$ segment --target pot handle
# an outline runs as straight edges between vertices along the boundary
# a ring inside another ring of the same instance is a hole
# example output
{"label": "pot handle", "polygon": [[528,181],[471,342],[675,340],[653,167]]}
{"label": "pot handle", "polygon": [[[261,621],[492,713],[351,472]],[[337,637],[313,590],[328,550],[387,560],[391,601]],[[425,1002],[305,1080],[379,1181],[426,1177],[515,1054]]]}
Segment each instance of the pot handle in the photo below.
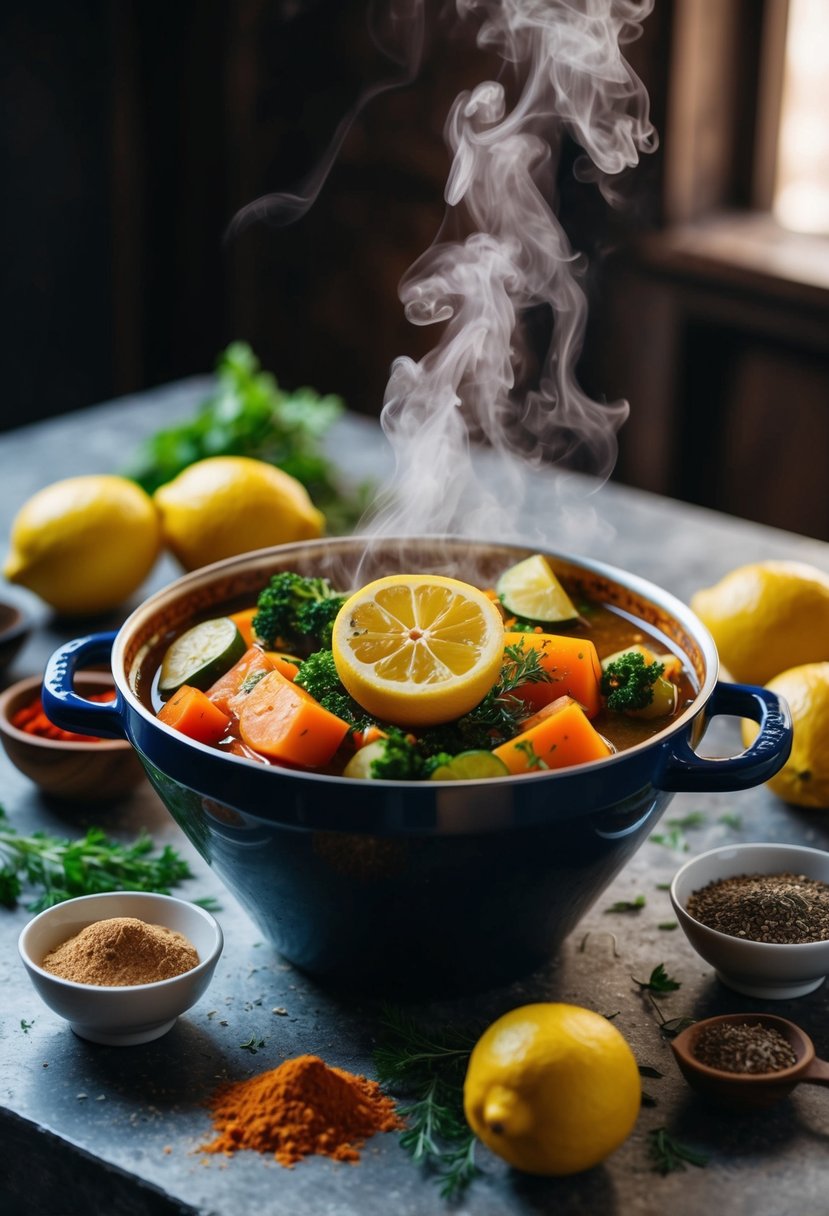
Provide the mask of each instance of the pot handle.
{"label": "pot handle", "polygon": [[667,743],[663,756],[662,766],[654,779],[654,786],[667,791],[708,792],[741,790],[762,784],[778,772],[790,754],[792,743],[792,725],[790,712],[786,701],[764,688],[750,685],[717,683],[707,706],[708,716],[725,715],[751,719],[759,723],[760,730],[752,744],[742,753],[728,758],[705,758],[698,756],[689,743],[687,733]]}
{"label": "pot handle", "polygon": [[71,641],[58,648],[49,659],[43,678],[41,697],[44,710],[49,719],[63,729],[97,737],[122,739],[127,736],[122,722],[123,700],[117,686],[114,702],[91,702],[74,691],[73,682],[75,672],[82,666],[109,660],[117,632],[107,632],[85,636]]}

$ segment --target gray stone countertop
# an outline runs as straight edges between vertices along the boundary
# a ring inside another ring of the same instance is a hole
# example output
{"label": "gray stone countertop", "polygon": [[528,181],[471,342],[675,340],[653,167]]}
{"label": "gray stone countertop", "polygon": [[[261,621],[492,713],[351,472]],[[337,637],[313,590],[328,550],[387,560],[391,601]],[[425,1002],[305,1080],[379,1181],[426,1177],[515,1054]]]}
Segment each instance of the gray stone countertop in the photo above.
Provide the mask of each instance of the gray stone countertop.
{"label": "gray stone countertop", "polygon": [[[643,1081],[651,1098],[628,1141],[599,1167],[569,1179],[539,1179],[520,1175],[480,1149],[481,1175],[454,1207],[441,1200],[433,1180],[414,1166],[391,1134],[372,1139],[356,1167],[312,1156],[288,1171],[259,1153],[207,1158],[197,1150],[212,1131],[204,1103],[220,1079],[242,1079],[304,1052],[318,1054],[329,1063],[371,1075],[379,1012],[372,1003],[330,993],[280,959],[192,849],[147,784],[118,804],[95,807],[48,801],[0,754],[0,798],[12,827],[75,836],[94,824],[125,840],[145,828],[158,843],[171,843],[191,861],[195,877],[174,892],[187,898],[216,897],[227,944],[207,995],[160,1040],[140,1047],[109,1049],[80,1040],[40,1003],[19,961],[15,940],[31,914],[23,906],[0,910],[0,1208],[6,1216],[193,1213],[228,1216],[242,1210],[277,1216],[429,1216],[446,1211],[473,1216],[662,1216],[694,1216],[717,1205],[733,1216],[782,1216],[829,1212],[829,1098],[818,1087],[802,1087],[769,1111],[739,1116],[705,1105],[681,1080],[654,1013],[633,982],[662,961],[683,987],[661,1002],[665,1017],[766,1010],[794,1019],[813,1037],[819,1055],[829,1056],[829,998],[826,986],[796,1001],[764,1002],[742,997],[722,986],[679,932],[658,928],[673,917],[664,885],[689,855],[732,841],[779,840],[827,848],[827,818],[784,806],[764,788],[732,794],[678,794],[664,817],[670,822],[700,811],[703,823],[684,832],[684,851],[647,841],[547,967],[517,984],[482,996],[413,1009],[423,1017],[481,1023],[530,1000],[563,1000],[612,1014],[641,1063],[662,1074]],[[829,570],[829,546],[611,484],[586,499],[575,531],[549,526],[546,539],[552,546],[578,550],[649,578],[684,599],[735,565],[765,558],[799,558]],[[117,471],[142,436],[178,417],[189,417],[208,382],[193,380],[11,432],[0,440],[0,529],[5,536],[18,505],[39,486],[79,472]],[[329,442],[342,468],[358,480],[388,466],[389,455],[373,421],[349,417],[337,424]],[[660,1126],[708,1156],[707,1166],[661,1176],[650,1166],[647,1132]],[[40,670],[55,644],[85,630],[42,616],[37,629],[6,675],[6,682]],[[527,518],[550,518],[548,477],[528,474]],[[704,744],[714,755],[740,751],[735,722],[719,719]],[[135,600],[178,575],[173,562],[164,558]],[[606,914],[611,902],[646,895],[646,906],[634,914]],[[240,1045],[262,1041],[255,1056]]]}

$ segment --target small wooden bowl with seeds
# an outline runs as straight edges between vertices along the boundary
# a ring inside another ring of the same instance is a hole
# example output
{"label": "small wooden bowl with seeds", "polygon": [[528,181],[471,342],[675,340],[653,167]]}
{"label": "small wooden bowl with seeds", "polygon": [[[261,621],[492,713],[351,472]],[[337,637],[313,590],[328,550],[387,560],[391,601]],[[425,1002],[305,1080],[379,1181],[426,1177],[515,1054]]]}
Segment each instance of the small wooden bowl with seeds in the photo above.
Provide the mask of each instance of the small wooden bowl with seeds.
{"label": "small wooden bowl with seeds", "polygon": [[675,875],[670,894],[676,916],[691,945],[727,987],[746,995],[766,999],[792,999],[818,989],[829,972],[829,852],[796,845],[761,843],[728,846],[706,852],[688,861]]}
{"label": "small wooden bowl with seeds", "polygon": [[680,1071],[689,1085],[704,1097],[734,1109],[752,1110],[770,1106],[786,1097],[798,1083],[808,1083],[829,1086],[829,1063],[817,1057],[812,1039],[798,1026],[789,1020],[768,1014],[745,1013],[724,1015],[703,1020],[684,1030],[670,1043]]}

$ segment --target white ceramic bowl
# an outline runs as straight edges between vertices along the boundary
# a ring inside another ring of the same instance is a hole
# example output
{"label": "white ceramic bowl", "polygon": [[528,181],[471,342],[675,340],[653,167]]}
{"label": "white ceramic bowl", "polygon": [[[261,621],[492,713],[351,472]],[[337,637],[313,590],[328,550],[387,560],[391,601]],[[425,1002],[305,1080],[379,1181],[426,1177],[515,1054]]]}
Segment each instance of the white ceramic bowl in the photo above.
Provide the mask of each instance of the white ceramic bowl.
{"label": "white ceramic bowl", "polygon": [[[39,913],[21,932],[18,943],[20,955],[39,996],[50,1009],[68,1021],[73,1031],[82,1038],[108,1045],[135,1045],[156,1039],[172,1028],[178,1016],[191,1007],[206,991],[222,951],[223,937],[220,926],[208,912],[193,903],[155,893],[115,892],[73,898]],[[183,934],[196,947],[200,961],[194,968],[178,976],[148,984],[125,986],[103,986],[79,983],[61,978],[39,966],[47,953],[94,922],[121,916],[135,917],[149,923],[162,925]]]}
{"label": "white ceramic bowl", "polygon": [[829,940],[800,944],[761,943],[736,937],[708,927],[687,913],[687,904],[691,895],[713,882],[734,876],[754,874],[794,873],[829,883],[829,852],[808,847],[768,843],[723,846],[689,860],[676,874],[671,885],[670,896],[678,920],[692,946],[714,969],[722,982],[739,993],[765,999],[789,999],[807,994],[820,986],[829,972]]}

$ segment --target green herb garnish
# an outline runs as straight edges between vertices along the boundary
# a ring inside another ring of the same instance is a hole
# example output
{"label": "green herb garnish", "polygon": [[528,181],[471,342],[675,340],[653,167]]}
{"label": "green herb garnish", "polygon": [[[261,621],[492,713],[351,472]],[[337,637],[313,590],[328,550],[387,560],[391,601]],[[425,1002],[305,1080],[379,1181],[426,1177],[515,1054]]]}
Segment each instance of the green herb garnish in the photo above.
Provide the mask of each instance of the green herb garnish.
{"label": "green herb garnish", "polygon": [[651,834],[649,838],[652,843],[658,844],[675,851],[688,851],[689,844],[685,836],[685,831],[700,828],[706,824],[706,816],[701,812],[690,812],[683,817],[671,819],[666,821],[667,832]]}
{"label": "green herb garnish", "polygon": [[677,1140],[664,1127],[651,1130],[648,1134],[648,1147],[654,1170],[664,1176],[673,1171],[685,1169],[687,1163],[700,1167],[705,1167],[708,1161],[708,1155],[683,1144]]}
{"label": "green herb garnish", "polygon": [[[36,912],[74,897],[117,890],[148,891],[169,894],[172,887],[194,876],[188,864],[169,844],[155,854],[153,840],[143,832],[131,845],[110,840],[100,828],[91,827],[83,838],[74,841],[39,832],[20,836],[7,822],[5,812],[0,807],[0,904],[10,908],[16,906],[23,892],[24,884],[40,890],[39,896],[26,905],[29,910]],[[215,900],[201,900],[201,906],[216,908]]]}
{"label": "green herb garnish", "polygon": [[252,1054],[256,1054],[258,1050],[265,1046],[265,1040],[256,1040],[255,1036],[252,1036],[250,1040],[239,1044],[240,1049],[247,1050]]}
{"label": "green herb garnish", "polygon": [[383,1039],[373,1055],[378,1078],[387,1088],[404,1096],[404,1101],[397,1109],[408,1125],[400,1138],[401,1145],[415,1161],[431,1170],[439,1181],[441,1195],[449,1200],[459,1197],[478,1172],[474,1158],[476,1138],[465,1118],[463,1110],[463,1082],[469,1057],[475,1042],[475,1036],[461,1031],[444,1030],[435,1032],[421,1028],[412,1018],[398,1010],[386,1007],[382,1017]]}
{"label": "green herb garnish", "polygon": [[681,987],[681,983],[674,980],[666,971],[663,963],[659,963],[652,971],[647,981],[642,981],[632,977],[641,990],[660,995],[677,990]]}
{"label": "green herb garnish", "polygon": [[621,900],[617,901],[605,909],[605,913],[626,913],[637,912],[646,906],[646,898],[644,894],[639,894],[632,900]]}

